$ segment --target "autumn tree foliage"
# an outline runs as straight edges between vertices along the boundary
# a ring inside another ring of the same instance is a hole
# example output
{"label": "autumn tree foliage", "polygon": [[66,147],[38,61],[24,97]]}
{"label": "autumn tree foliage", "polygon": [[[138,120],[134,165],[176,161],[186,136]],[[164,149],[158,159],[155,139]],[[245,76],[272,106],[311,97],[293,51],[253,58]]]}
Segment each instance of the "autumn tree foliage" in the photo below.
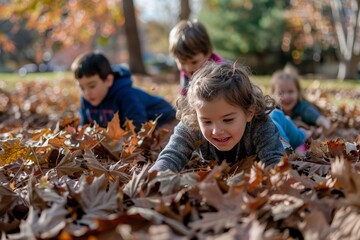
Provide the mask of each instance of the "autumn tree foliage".
{"label": "autumn tree foliage", "polygon": [[[125,16],[122,0],[106,1],[96,1],[92,0],[88,1],[81,0],[77,1],[62,0],[58,1],[34,0],[25,1],[15,0],[0,4],[0,18],[9,20],[14,26],[14,32],[21,23],[25,22],[25,27],[29,29],[34,29],[41,34],[43,41],[40,47],[36,50],[40,52],[49,49],[56,49],[56,46],[68,46],[76,44],[83,44],[91,41],[94,45],[104,43],[110,37],[115,35],[125,25],[129,31],[127,31],[129,47],[129,51],[131,56],[130,67],[136,72],[145,72],[142,57],[141,49],[136,25],[127,25],[135,21],[135,13],[134,8],[127,8]],[[14,46],[6,33],[0,33],[0,42],[3,49],[9,51],[14,50]],[[126,0],[127,5],[132,4],[132,0]]]}
{"label": "autumn tree foliage", "polygon": [[286,17],[288,26],[287,31],[284,36],[282,48],[287,52],[292,48],[294,61],[299,61],[304,50],[308,48],[313,48],[317,46],[317,51],[314,55],[314,60],[319,61],[322,49],[326,50],[331,47],[335,48],[339,62],[338,79],[356,79],[356,75],[358,68],[358,63],[360,59],[360,27],[359,23],[360,11],[360,3],[356,0],[329,0],[317,1],[309,0],[303,1],[296,0],[291,2],[291,6],[287,11]]}

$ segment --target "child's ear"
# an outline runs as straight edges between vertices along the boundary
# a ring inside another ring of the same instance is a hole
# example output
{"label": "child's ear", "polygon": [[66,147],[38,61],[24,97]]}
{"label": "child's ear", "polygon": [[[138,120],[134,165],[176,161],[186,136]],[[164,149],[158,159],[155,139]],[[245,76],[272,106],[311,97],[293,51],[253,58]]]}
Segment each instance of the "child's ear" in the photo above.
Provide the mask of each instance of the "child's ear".
{"label": "child's ear", "polygon": [[247,114],[246,118],[247,122],[253,121],[252,120],[255,114],[255,105],[253,105],[247,110]]}
{"label": "child's ear", "polygon": [[107,82],[108,87],[111,87],[114,81],[114,77],[113,74],[108,74],[105,80],[106,84]]}

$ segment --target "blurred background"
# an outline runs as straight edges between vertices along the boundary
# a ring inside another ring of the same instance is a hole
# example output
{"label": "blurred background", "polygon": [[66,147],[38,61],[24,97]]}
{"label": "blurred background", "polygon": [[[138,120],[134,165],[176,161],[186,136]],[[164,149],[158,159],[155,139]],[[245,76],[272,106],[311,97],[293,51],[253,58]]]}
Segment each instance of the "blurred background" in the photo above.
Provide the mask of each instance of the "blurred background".
{"label": "blurred background", "polygon": [[170,0],[109,0],[105,1],[93,0],[59,0],[55,1],[39,0],[0,0],[0,72],[24,75],[31,72],[68,71],[71,63],[78,54],[91,50],[102,50],[113,63],[128,63],[133,73],[151,75],[175,71],[174,62],[168,51],[168,35],[171,28],[181,19],[199,19],[207,27],[215,52],[226,58],[237,61],[251,67],[254,73],[260,75],[268,75],[288,63],[295,65],[302,75],[320,78],[335,79],[360,79],[360,61],[359,0]]}

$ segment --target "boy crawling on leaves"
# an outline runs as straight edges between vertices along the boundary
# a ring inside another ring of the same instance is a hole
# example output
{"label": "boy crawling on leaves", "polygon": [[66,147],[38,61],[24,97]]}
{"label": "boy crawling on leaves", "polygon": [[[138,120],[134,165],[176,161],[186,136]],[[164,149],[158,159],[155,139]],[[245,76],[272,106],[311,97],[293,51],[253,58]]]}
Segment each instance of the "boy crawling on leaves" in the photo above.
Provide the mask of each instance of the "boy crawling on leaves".
{"label": "boy crawling on leaves", "polygon": [[131,74],[126,67],[119,65],[112,66],[107,58],[102,53],[87,53],[77,57],[71,67],[75,77],[78,81],[81,91],[81,102],[80,111],[81,125],[95,122],[102,127],[106,127],[113,117],[116,112],[118,112],[121,126],[124,124],[126,119],[132,120],[135,126],[137,131],[141,129],[141,124],[155,119],[160,116],[157,122],[157,126],[167,125],[176,122],[175,111],[172,105],[162,98],[158,96],[151,95],[143,90],[136,88],[132,86]]}

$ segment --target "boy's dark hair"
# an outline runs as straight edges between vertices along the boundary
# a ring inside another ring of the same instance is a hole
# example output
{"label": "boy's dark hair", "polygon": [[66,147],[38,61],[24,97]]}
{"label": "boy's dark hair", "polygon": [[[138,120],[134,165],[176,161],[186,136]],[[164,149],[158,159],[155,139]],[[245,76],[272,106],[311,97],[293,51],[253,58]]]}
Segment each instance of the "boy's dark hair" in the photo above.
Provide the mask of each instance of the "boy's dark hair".
{"label": "boy's dark hair", "polygon": [[79,79],[83,77],[90,77],[96,75],[97,75],[103,80],[105,80],[109,74],[112,74],[112,70],[111,65],[109,61],[103,54],[99,53],[86,53],[77,57],[74,61],[71,66],[71,69],[74,73],[75,79]]}
{"label": "boy's dark hair", "polygon": [[210,38],[204,25],[196,20],[191,21],[189,20],[182,20],[175,25],[171,31],[169,35],[169,50],[172,55],[176,58],[181,59],[188,59],[199,53],[203,53],[205,55],[212,51],[212,46]]}

